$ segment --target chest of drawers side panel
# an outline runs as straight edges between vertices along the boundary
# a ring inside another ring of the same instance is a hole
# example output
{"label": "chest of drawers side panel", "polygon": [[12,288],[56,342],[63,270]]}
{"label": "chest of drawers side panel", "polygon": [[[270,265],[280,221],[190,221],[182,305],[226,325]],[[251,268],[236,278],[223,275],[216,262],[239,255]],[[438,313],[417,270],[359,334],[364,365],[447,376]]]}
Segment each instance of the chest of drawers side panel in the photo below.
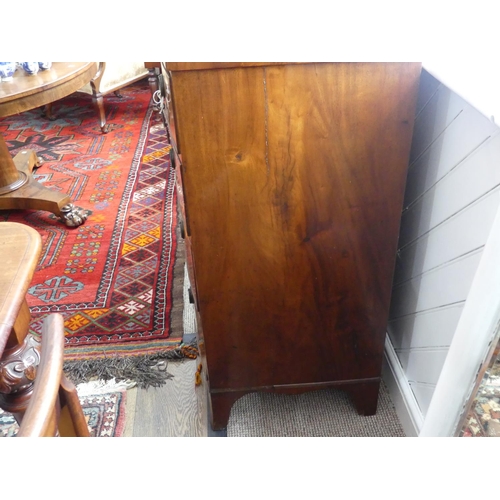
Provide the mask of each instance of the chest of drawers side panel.
{"label": "chest of drawers side panel", "polygon": [[195,266],[200,315],[204,333],[211,389],[221,390],[289,384],[308,384],[379,377],[414,113],[420,66],[411,64],[383,64],[331,63],[213,70],[173,73],[177,125],[183,160],[183,179]]}

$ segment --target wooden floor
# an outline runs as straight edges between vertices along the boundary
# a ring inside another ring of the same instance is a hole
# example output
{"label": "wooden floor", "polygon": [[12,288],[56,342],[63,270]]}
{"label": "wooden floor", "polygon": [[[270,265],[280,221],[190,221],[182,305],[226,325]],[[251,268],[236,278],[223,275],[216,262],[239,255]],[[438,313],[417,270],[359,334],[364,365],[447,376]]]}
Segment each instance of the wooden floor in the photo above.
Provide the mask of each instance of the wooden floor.
{"label": "wooden floor", "polygon": [[196,360],[186,360],[179,362],[169,362],[167,369],[173,378],[160,388],[136,389],[129,390],[127,396],[127,423],[124,435],[128,437],[198,437],[207,436],[206,415],[202,415],[203,398],[194,383],[196,367]]}
{"label": "wooden floor", "polygon": [[195,374],[197,366],[197,360],[188,360],[169,362],[167,370],[173,377],[163,386],[159,388],[139,389],[135,388],[127,391],[127,407],[125,437],[225,437],[225,432],[213,432],[208,424],[206,386],[195,387]]}

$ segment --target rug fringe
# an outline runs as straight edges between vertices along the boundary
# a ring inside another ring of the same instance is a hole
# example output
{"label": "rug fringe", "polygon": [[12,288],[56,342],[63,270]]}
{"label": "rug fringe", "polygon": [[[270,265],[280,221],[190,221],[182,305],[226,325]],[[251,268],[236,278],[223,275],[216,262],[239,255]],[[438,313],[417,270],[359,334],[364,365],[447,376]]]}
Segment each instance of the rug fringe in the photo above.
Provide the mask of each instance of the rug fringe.
{"label": "rug fringe", "polygon": [[77,392],[80,397],[112,393],[130,389],[136,386],[136,382],[131,380],[118,381],[114,378],[108,381],[97,380],[79,384],[76,386]]}
{"label": "rug fringe", "polygon": [[165,384],[167,380],[174,377],[167,370],[167,364],[169,360],[195,359],[198,355],[196,340],[189,344],[182,344],[176,349],[148,355],[124,357],[117,356],[86,360],[66,361],[64,365],[64,372],[75,385],[97,381],[120,383],[120,382],[131,383],[141,388],[159,387]]}

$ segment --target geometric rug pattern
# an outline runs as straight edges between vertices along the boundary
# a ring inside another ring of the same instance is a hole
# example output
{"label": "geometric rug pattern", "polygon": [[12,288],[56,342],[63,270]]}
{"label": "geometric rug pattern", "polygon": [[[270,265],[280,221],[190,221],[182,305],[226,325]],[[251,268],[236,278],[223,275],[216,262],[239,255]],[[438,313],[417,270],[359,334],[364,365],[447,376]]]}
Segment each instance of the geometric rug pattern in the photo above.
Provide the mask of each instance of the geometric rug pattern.
{"label": "geometric rug pattern", "polygon": [[182,273],[184,264],[176,242],[177,200],[175,189],[175,172],[170,162],[170,149],[163,124],[150,103],[151,97],[148,82],[144,81],[122,89],[122,98],[105,96],[109,133],[102,134],[88,96],[75,94],[60,101],[53,107],[58,119],[52,122],[40,117],[40,109],[0,120],[0,130],[12,155],[26,148],[34,149],[45,162],[35,173],[35,178],[52,189],[65,192],[71,196],[73,203],[89,211],[88,221],[76,228],[67,228],[50,212],[27,210],[0,211],[0,220],[16,221],[32,226],[41,234],[43,243],[42,254],[26,297],[32,314],[31,332],[40,335],[44,318],[52,312],[59,312],[64,316],[66,337],[65,356],[66,361],[150,355],[174,349],[182,343],[182,303],[174,310],[172,297],[174,273]]}
{"label": "geometric rug pattern", "polygon": [[[80,401],[89,430],[91,437],[121,437],[123,434],[125,423],[126,391],[108,393],[92,395],[85,395],[79,396]],[[0,409],[0,437],[13,437],[17,434],[19,427],[13,416]]]}

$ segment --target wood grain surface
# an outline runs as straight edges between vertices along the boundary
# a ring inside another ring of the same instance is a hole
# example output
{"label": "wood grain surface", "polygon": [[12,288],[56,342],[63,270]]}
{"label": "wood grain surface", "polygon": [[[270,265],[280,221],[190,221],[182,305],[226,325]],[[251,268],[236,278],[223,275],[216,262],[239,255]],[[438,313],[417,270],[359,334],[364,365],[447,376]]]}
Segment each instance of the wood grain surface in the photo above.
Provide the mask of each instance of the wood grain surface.
{"label": "wood grain surface", "polygon": [[129,426],[125,435],[129,437],[207,437],[207,428],[206,393],[200,388],[195,388],[195,373],[197,365],[196,360],[187,360],[180,362],[173,362],[168,364],[168,371],[173,377],[164,386],[157,388],[137,389],[134,414],[127,414],[127,420],[133,420],[133,425]]}
{"label": "wood grain surface", "polygon": [[0,118],[15,114],[56,101],[76,91],[90,81],[97,72],[97,62],[55,62],[49,70],[40,71],[33,76],[20,69],[15,72],[13,78],[10,82],[4,82],[0,87]]}
{"label": "wood grain surface", "polygon": [[[34,229],[23,224],[8,222],[0,222],[0,259],[2,264],[0,268],[0,356],[8,342],[11,331],[14,338],[16,332],[12,332],[15,325],[21,323],[25,326],[25,331],[17,331],[18,336],[9,344],[16,345],[22,342],[28,331],[29,319],[29,310],[25,302],[25,297],[31,281],[41,250],[42,244],[40,234]],[[17,319],[21,312],[21,320]]]}
{"label": "wood grain surface", "polygon": [[237,68],[260,67],[276,65],[282,65],[291,64],[293,63],[275,62],[169,62],[165,64],[168,71],[194,71],[203,70],[224,69]]}
{"label": "wood grain surface", "polygon": [[319,384],[380,378],[385,333],[418,84],[420,65],[413,63],[321,63],[172,72],[177,133],[182,156],[181,174],[186,206],[186,223],[193,253],[201,325],[205,338],[211,392],[251,390],[261,387]]}

